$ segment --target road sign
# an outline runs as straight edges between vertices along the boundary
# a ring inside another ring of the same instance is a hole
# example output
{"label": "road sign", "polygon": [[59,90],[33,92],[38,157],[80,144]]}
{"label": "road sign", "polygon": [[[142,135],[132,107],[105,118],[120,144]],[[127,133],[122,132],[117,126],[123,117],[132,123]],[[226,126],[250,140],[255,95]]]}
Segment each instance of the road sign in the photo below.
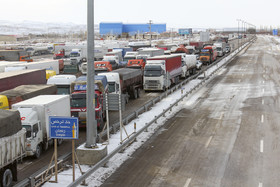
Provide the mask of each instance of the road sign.
{"label": "road sign", "polygon": [[278,35],[278,29],[273,29],[273,35]]}
{"label": "road sign", "polygon": [[50,138],[63,139],[78,139],[79,129],[78,118],[74,117],[68,117],[54,116],[50,116],[49,119],[49,126]]}

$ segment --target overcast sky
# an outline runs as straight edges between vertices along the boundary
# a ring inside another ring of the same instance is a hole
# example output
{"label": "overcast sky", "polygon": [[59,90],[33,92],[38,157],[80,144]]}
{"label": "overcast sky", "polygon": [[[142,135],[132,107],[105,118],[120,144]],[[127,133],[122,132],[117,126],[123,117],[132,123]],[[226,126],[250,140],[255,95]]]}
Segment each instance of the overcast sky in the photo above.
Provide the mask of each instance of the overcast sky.
{"label": "overcast sky", "polygon": [[[259,27],[260,25],[277,27],[280,25],[278,12],[280,5],[280,1],[274,0],[261,0],[263,1],[254,0],[168,0],[94,0],[95,9],[95,24],[102,22],[144,23],[147,23],[150,19],[155,23],[166,23],[168,28],[218,28],[237,27],[237,23],[236,19],[242,19]],[[70,22],[78,24],[86,24],[87,0],[1,0],[0,20],[18,21],[22,21],[26,20],[30,21],[51,22]]]}

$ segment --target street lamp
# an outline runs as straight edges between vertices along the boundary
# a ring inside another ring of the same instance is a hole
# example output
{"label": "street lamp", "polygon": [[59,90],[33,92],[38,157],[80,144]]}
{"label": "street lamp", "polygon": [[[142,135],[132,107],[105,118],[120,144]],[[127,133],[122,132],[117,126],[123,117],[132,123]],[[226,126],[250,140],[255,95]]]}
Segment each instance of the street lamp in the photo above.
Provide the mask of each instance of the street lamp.
{"label": "street lamp", "polygon": [[239,21],[241,21],[241,19],[237,19],[238,23],[238,35],[237,40],[238,38],[238,51],[240,47],[239,44]]}

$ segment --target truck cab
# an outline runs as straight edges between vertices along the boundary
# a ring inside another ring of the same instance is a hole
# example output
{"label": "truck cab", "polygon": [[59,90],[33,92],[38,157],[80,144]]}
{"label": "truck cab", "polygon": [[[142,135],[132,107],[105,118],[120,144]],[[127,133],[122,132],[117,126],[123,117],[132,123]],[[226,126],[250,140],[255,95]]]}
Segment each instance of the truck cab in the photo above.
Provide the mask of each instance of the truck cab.
{"label": "truck cab", "polygon": [[199,60],[204,64],[206,65],[210,64],[216,60],[217,56],[217,51],[215,46],[208,46],[210,45],[206,46],[202,49],[201,48],[200,56]]}
{"label": "truck cab", "polygon": [[106,76],[108,83],[108,92],[110,93],[119,94],[120,92],[120,86],[121,86],[119,74],[114,72],[109,72],[111,73],[100,73],[97,75],[101,75]]}
{"label": "truck cab", "polygon": [[20,56],[19,62],[20,61],[33,62],[33,58],[32,60],[30,56]]}
{"label": "truck cab", "polygon": [[76,76],[74,75],[57,75],[50,77],[47,82],[47,84],[52,84],[56,85],[57,89],[57,94],[60,95],[70,94],[70,87],[71,83],[75,81],[76,80]]}
{"label": "truck cab", "polygon": [[117,56],[104,56],[102,61],[115,61],[117,65],[118,64],[120,63],[119,57]]}
{"label": "truck cab", "polygon": [[139,53],[134,51],[132,52],[126,52],[125,56],[124,57],[124,61],[128,62],[127,61],[129,60],[136,59],[136,57]]}
{"label": "truck cab", "polygon": [[127,67],[130,68],[135,68],[139,69],[144,70],[146,59],[136,59],[132,60],[128,60]]}
{"label": "truck cab", "polygon": [[[94,63],[96,74],[104,72],[109,72],[113,70],[113,66],[112,65],[109,61],[95,61]],[[116,67],[114,68],[115,70],[116,68]]]}
{"label": "truck cab", "polygon": [[145,67],[144,72],[144,90],[165,90],[171,86],[171,81],[170,83],[169,79],[167,71],[166,73],[165,60],[154,60],[150,61],[148,60]]}
{"label": "truck cab", "polygon": [[83,58],[82,49],[72,49],[72,51],[70,53],[70,58],[71,64],[73,64],[80,65],[81,63],[86,61],[86,59],[84,56]]}

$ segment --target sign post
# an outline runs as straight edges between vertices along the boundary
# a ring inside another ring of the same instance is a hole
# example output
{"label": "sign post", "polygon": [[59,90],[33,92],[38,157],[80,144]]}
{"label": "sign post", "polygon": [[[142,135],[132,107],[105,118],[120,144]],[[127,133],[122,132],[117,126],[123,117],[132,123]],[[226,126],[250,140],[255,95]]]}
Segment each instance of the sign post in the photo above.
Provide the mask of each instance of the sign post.
{"label": "sign post", "polygon": [[57,163],[57,139],[72,139],[72,153],[73,173],[73,181],[75,181],[75,139],[78,139],[79,131],[78,118],[74,117],[66,117],[54,116],[50,116],[49,119],[49,126],[50,138],[53,138],[55,143],[54,151],[55,159],[55,182],[57,182],[57,176],[58,172]]}

